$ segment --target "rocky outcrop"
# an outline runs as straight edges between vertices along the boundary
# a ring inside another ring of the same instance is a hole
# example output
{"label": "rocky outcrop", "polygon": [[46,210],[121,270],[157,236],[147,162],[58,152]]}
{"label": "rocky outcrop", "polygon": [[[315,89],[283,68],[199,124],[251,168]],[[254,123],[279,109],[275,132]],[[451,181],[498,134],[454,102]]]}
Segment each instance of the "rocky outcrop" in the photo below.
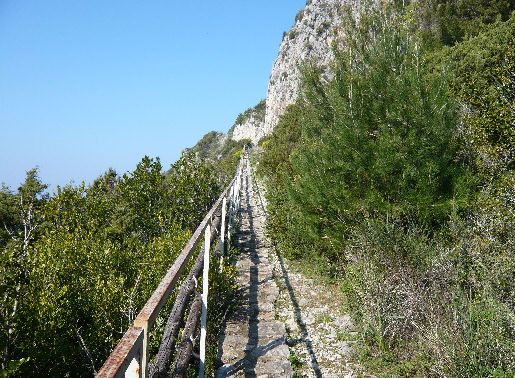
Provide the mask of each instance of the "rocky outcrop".
{"label": "rocky outcrop", "polygon": [[[297,97],[300,76],[299,65],[310,60],[319,66],[326,67],[333,58],[332,43],[339,36],[343,19],[342,14],[344,6],[355,2],[351,0],[313,0],[307,2],[306,7],[297,14],[294,25],[288,33],[284,33],[278,56],[274,62],[270,78],[266,103],[266,111],[264,127],[264,135],[270,134],[288,105],[294,103]],[[326,69],[324,74],[328,75],[330,71]]]}
{"label": "rocky outcrop", "polygon": [[[341,35],[344,7],[352,5],[354,10],[359,7],[359,0],[308,0],[305,7],[296,15],[294,24],[289,32],[284,33],[277,58],[275,59],[269,81],[267,99],[261,101],[255,106],[248,109],[237,117],[236,121],[229,131],[228,136],[232,141],[250,140],[255,144],[263,137],[271,133],[288,105],[294,103],[297,98],[300,79],[300,66],[303,62],[311,61],[322,68],[322,75],[329,79],[330,73],[328,66],[333,58],[332,48],[333,42]],[[210,154],[212,156],[216,154],[217,144],[212,145],[215,152]],[[222,141],[222,136],[217,133],[217,140]]]}
{"label": "rocky outcrop", "polygon": [[235,126],[232,136],[232,140],[239,141],[245,139],[250,139],[255,145],[264,135],[264,122],[254,117],[250,117],[246,122]]}
{"label": "rocky outcrop", "polygon": [[246,110],[246,111],[238,116],[235,123],[229,132],[229,136],[234,140],[237,141],[245,139],[250,139],[255,144],[265,135],[264,131],[265,109],[266,105],[264,99],[255,106]]}
{"label": "rocky outcrop", "polygon": [[215,160],[219,159],[223,149],[225,143],[227,139],[227,135],[221,132],[211,131],[203,136],[201,140],[194,146],[190,148],[186,148],[182,151],[182,155],[190,153],[194,153],[196,157],[208,160]]}

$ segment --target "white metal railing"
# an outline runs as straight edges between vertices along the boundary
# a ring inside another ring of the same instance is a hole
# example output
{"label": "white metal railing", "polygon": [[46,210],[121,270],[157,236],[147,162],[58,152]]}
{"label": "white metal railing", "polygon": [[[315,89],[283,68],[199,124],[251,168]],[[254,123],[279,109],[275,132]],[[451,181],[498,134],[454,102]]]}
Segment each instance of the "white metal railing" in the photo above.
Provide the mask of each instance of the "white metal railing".
{"label": "white metal railing", "polygon": [[[230,244],[231,235],[234,230],[234,220],[239,207],[245,150],[244,146],[235,176],[207,214],[147,302],[136,318],[133,324],[124,335],[97,374],[97,377],[139,377],[146,378],[149,373],[148,340],[150,331],[163,307],[177,284],[195,249],[204,235],[203,279],[201,324],[199,377],[204,377],[207,327],[209,260],[213,230],[218,232],[218,228],[212,229],[214,215],[221,209],[221,218],[220,233],[221,249],[220,270],[222,267],[225,250]],[[180,315],[184,318],[184,307]],[[227,226],[225,220],[226,216],[228,219]]]}

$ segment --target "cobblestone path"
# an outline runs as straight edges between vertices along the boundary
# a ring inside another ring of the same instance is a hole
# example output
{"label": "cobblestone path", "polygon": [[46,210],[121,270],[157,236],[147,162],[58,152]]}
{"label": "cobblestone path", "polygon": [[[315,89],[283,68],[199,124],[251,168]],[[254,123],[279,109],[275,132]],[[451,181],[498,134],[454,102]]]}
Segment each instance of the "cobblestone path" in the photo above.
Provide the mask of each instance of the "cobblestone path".
{"label": "cobblestone path", "polygon": [[[278,286],[279,294],[275,302],[275,318],[285,324],[287,333],[287,344],[290,349],[290,359],[295,377],[336,378],[374,377],[369,374],[357,363],[355,353],[355,345],[358,338],[358,332],[351,319],[344,309],[344,298],[340,287],[336,284],[331,284],[319,279],[308,278],[297,270],[295,266],[285,259],[277,248],[271,248],[269,258],[274,268],[274,279]],[[255,197],[260,209],[266,214],[266,206],[265,187],[253,178],[253,188]]]}
{"label": "cobblestone path", "polygon": [[231,318],[227,320],[220,340],[218,357],[224,365],[216,372],[216,377],[290,377],[293,373],[289,359],[290,352],[286,342],[286,328],[284,323],[275,320],[276,315],[274,305],[280,291],[274,281],[273,272],[274,268],[269,259],[270,248],[265,244],[264,239],[265,214],[253,196],[252,183],[248,161],[244,159],[245,171],[242,188],[240,215],[241,217],[240,230],[236,236],[236,243],[240,251],[236,265],[238,272],[238,282],[241,292],[241,304]]}

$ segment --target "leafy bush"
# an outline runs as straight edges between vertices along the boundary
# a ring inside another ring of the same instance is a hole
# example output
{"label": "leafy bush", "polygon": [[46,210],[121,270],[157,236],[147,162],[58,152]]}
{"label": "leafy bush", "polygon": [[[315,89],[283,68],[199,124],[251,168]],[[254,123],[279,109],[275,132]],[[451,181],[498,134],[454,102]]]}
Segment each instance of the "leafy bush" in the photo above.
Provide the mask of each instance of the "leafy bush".
{"label": "leafy bush", "polygon": [[490,1],[472,0],[432,0],[427,2],[415,1],[410,4],[411,10],[416,10],[415,17],[418,21],[417,23],[426,39],[426,43],[432,45],[434,40],[441,44],[451,46],[483,32],[486,26],[497,21],[505,21],[509,18],[512,11],[515,10],[515,5],[512,1],[506,0],[494,0]]}
{"label": "leafy bush", "polygon": [[[15,194],[3,189],[0,204],[3,223],[10,227],[10,240],[2,245],[0,264],[2,275],[0,288],[4,301],[1,308],[0,317],[3,326],[0,341],[6,347],[2,353],[2,374],[8,370],[19,376],[33,375],[40,371],[52,376],[83,376],[85,371],[99,368],[130,325],[209,208],[221,192],[216,179],[204,164],[190,155],[181,157],[164,176],[159,159],[144,157],[135,170],[120,177],[111,169],[88,187],[83,185],[60,188],[51,196],[41,196],[43,188],[35,170],[29,172],[26,182]],[[23,239],[29,222],[33,227],[32,237]],[[227,284],[220,284],[220,288],[226,289]],[[229,279],[223,275],[219,282]],[[86,348],[91,358],[85,355]]]}
{"label": "leafy bush", "polygon": [[451,81],[453,92],[466,108],[464,119],[466,138],[477,169],[484,175],[492,177],[498,177],[515,168],[515,114],[514,110],[515,94],[515,13],[507,22],[493,24],[483,34],[455,46],[447,54],[453,63],[455,75]]}
{"label": "leafy bush", "polygon": [[[362,363],[384,375],[461,376],[512,376],[515,368],[513,327],[515,292],[513,282],[515,254],[515,184],[513,170],[513,19],[478,28],[477,37],[440,50],[422,33],[410,33],[412,14],[406,14],[402,8],[386,5],[381,9],[369,7],[358,23],[346,22],[346,49],[334,51],[333,78],[327,83],[321,80],[318,67],[304,67],[300,99],[282,117],[272,135],[262,142],[264,150],[259,169],[266,182],[269,207],[268,228],[283,253],[290,257],[318,264],[339,282],[348,299],[348,307],[362,327]],[[423,12],[421,7],[410,6],[409,11]]]}
{"label": "leafy bush", "polygon": [[305,113],[299,120],[302,133],[301,147],[294,150],[290,157],[293,180],[288,189],[290,200],[300,208],[300,216],[307,224],[307,234],[311,241],[325,246],[325,251],[337,251],[344,241],[346,230],[364,218],[391,217],[407,223],[412,222],[431,228],[442,224],[447,218],[452,206],[458,206],[467,199],[467,169],[457,160],[456,150],[451,141],[456,127],[455,106],[447,95],[446,81],[441,78],[426,83],[416,43],[407,33],[394,25],[377,23],[370,25],[377,37],[367,45],[356,43],[348,53],[338,52],[334,68],[335,79],[324,86],[316,67],[305,68],[303,89]]}

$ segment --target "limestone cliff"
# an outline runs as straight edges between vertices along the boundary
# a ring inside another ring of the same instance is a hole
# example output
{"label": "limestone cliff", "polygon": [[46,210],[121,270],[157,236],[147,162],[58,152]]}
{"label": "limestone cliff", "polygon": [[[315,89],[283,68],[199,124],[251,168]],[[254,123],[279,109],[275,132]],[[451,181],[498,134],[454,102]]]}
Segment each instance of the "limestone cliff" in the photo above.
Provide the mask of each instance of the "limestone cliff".
{"label": "limestone cliff", "polygon": [[295,18],[295,23],[288,33],[284,33],[278,56],[274,62],[268,86],[268,93],[266,103],[266,111],[264,127],[264,135],[270,134],[277,123],[280,115],[284,113],[287,106],[295,102],[299,85],[299,65],[303,62],[311,60],[319,66],[326,67],[332,59],[333,55],[331,46],[336,37],[340,34],[340,27],[343,21],[342,12],[345,5],[357,2],[350,0],[313,0],[307,2],[305,8],[299,12]]}
{"label": "limestone cliff", "polygon": [[229,131],[229,135],[233,140],[238,141],[245,139],[250,139],[255,144],[265,135],[264,131],[265,109],[265,100],[262,100],[255,106],[246,110],[246,111],[238,116],[234,125]]}
{"label": "limestone cliff", "polygon": [[[239,141],[249,139],[255,144],[264,136],[269,135],[277,124],[279,116],[283,114],[287,106],[295,102],[297,98],[300,78],[299,66],[306,61],[311,61],[325,69],[324,74],[329,75],[328,64],[333,59],[332,46],[333,42],[340,34],[341,26],[343,22],[343,7],[349,5],[359,5],[359,0],[308,0],[305,8],[298,12],[293,25],[289,32],[284,32],[278,55],[274,62],[269,81],[266,101],[263,100],[253,107],[240,114],[227,134],[232,141]],[[212,146],[215,152],[208,154],[212,157],[216,156],[217,152],[224,143],[222,136],[218,134],[214,135],[210,133],[204,137],[212,143],[199,143],[205,148]]]}

